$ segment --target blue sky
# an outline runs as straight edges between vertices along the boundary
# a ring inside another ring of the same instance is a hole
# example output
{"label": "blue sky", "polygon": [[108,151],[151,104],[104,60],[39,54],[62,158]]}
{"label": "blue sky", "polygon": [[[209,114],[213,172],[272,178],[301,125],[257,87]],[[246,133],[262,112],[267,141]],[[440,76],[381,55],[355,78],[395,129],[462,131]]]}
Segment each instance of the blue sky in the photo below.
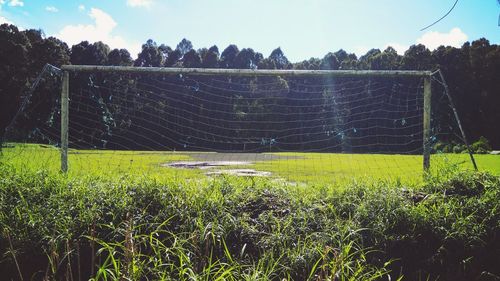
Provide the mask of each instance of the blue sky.
{"label": "blue sky", "polygon": [[313,57],[321,57],[328,52],[341,49],[361,55],[371,48],[384,48],[389,44],[402,54],[411,44],[422,43],[432,49],[441,44],[459,47],[463,42],[485,37],[492,43],[500,44],[500,27],[498,26],[500,7],[496,0],[460,0],[450,15],[434,26],[424,31],[419,30],[433,22],[447,12],[456,0],[257,0],[82,0],[78,1],[62,0],[0,0],[0,22],[11,22],[22,28],[40,28],[49,36],[56,36],[72,45],[83,40],[94,41],[101,40],[113,47],[128,48],[134,58],[147,38],[174,47],[183,37],[191,40],[195,48],[207,47],[216,44],[221,51],[230,44],[236,44],[239,48],[250,47],[266,56],[276,47],[281,47],[289,59],[294,62]]}

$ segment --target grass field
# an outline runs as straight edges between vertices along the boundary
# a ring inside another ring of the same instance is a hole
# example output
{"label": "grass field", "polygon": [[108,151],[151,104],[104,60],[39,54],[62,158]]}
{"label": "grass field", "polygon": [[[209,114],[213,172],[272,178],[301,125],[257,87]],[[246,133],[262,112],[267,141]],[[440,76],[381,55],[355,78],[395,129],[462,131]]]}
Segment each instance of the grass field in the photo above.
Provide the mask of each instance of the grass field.
{"label": "grass field", "polygon": [[[342,182],[361,181],[396,181],[408,184],[419,184],[423,181],[422,157],[418,155],[356,154],[316,153],[221,153],[187,152],[121,151],[111,150],[78,150],[72,149],[69,153],[69,176],[89,176],[120,177],[125,175],[132,176],[146,176],[158,179],[196,179],[203,178],[207,170],[174,168],[165,164],[181,161],[224,161],[228,162],[237,161],[245,161],[249,164],[216,168],[223,170],[239,168],[249,168],[259,171],[266,171],[271,172],[271,177],[293,183],[306,183],[310,185],[325,185]],[[57,148],[50,146],[34,144],[10,144],[3,148],[1,161],[11,164],[15,167],[32,170],[44,169],[54,172],[60,171],[60,154]],[[472,165],[468,154],[438,154],[431,157],[431,172],[435,175],[445,174],[447,170],[452,169],[472,170]],[[474,155],[480,169],[500,176],[500,155]]]}
{"label": "grass field", "polygon": [[[278,280],[499,280],[498,256],[500,252],[500,156],[477,155],[478,166],[490,173],[472,173],[467,154],[433,155],[433,176],[422,178],[421,156],[293,153],[263,154],[73,150],[69,153],[70,169],[68,176],[59,173],[59,151],[53,146],[31,145],[8,145],[2,149],[0,160],[0,255],[0,271],[5,280]],[[183,161],[223,161],[252,161],[244,167],[272,172],[271,179],[261,177],[205,176],[206,169],[182,169],[169,167],[162,164]],[[326,184],[343,182],[341,187]]]}

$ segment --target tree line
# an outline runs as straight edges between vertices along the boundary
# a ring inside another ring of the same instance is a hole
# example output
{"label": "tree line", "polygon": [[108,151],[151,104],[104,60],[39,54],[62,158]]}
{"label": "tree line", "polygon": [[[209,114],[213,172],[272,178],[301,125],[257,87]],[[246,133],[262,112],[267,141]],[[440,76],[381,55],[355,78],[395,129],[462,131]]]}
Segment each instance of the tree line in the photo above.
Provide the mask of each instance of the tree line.
{"label": "tree line", "polygon": [[[500,47],[483,38],[463,44],[460,48],[441,46],[432,52],[421,44],[412,46],[401,56],[391,46],[384,50],[374,49],[359,57],[343,50],[328,53],[322,58],[312,58],[294,63],[290,62],[280,48],[274,49],[268,57],[250,48],[240,48],[231,44],[221,51],[217,46],[195,50],[190,40],[184,39],[174,48],[148,40],[135,60],[126,49],[111,49],[102,42],[91,43],[84,41],[71,47],[55,37],[45,37],[41,30],[20,30],[14,25],[2,24],[0,28],[0,130],[2,134],[18,111],[31,86],[46,63],[58,66],[66,64],[139,66],[146,67],[189,67],[255,69],[318,69],[427,70],[441,69],[445,76],[468,137],[472,140],[485,136],[495,148],[500,146],[500,132],[498,124],[500,111]],[[115,74],[108,77],[93,77],[101,85],[109,85],[108,90],[98,90],[99,100],[104,100],[107,111],[96,117],[90,113],[75,117],[92,129],[74,129],[70,134],[84,143],[93,144],[104,140],[114,142],[114,148],[131,147],[138,143],[149,143],[148,147],[155,147],[151,140],[157,139],[154,135],[144,139],[140,138],[149,134],[143,128],[152,131],[168,130],[164,133],[184,131],[182,135],[169,137],[180,140],[187,135],[200,140],[186,140],[171,144],[174,148],[190,142],[199,146],[209,146],[200,142],[211,138],[206,135],[201,135],[197,129],[206,117],[200,108],[193,108],[190,92],[194,87],[185,87],[176,91],[181,94],[177,101],[162,101],[149,94],[146,88],[177,82],[175,77],[160,81],[156,78],[144,77],[135,78],[134,83],[124,82],[127,76]],[[279,121],[279,110],[286,110],[289,114],[299,103],[302,107],[295,115],[300,117],[292,121],[280,120],[284,122],[294,122],[292,128],[319,128],[314,130],[289,131],[287,143],[317,143],[310,147],[286,146],[282,149],[304,149],[340,145],[343,151],[349,151],[352,146],[363,146],[363,142],[334,141],[327,139],[316,140],[315,136],[330,131],[324,126],[333,126],[332,131],[343,131],[335,125],[350,122],[339,118],[347,115],[331,113],[347,111],[350,115],[356,113],[354,109],[336,107],[332,104],[319,103],[313,94],[309,101],[302,92],[288,88],[287,95],[296,98],[282,102],[280,90],[289,86],[280,86],[277,78],[258,79],[253,82],[245,78],[230,81],[248,85],[255,82],[264,93],[275,92],[275,107],[263,108],[258,104],[249,104],[237,96],[231,96],[231,105],[218,109],[218,120],[234,120],[231,124],[220,124],[220,127],[233,126],[234,133],[226,136],[224,131],[213,132],[228,141],[232,138],[250,138],[249,132],[255,128],[275,130],[286,130],[269,125],[258,125],[258,110],[271,115]],[[43,85],[37,89],[37,97],[32,97],[31,103],[37,103],[37,111],[20,117],[25,119],[23,126],[31,129],[50,115],[58,98],[46,98],[59,92],[60,83],[57,77],[44,78]],[[171,112],[170,121],[175,115],[183,116],[183,111],[198,112],[194,116],[173,121],[166,129],[150,127],[148,120],[165,112],[167,107],[176,109]],[[89,75],[72,75],[71,86],[73,92],[83,91],[89,87]],[[454,125],[453,116],[436,111],[433,122],[436,129]],[[311,93],[319,81],[310,78],[299,82]],[[436,107],[447,107],[447,101],[439,94],[434,94]],[[224,87],[206,77],[199,80],[210,87],[219,89]],[[121,88],[122,93],[130,93],[120,100],[112,99],[114,91]],[[230,89],[225,93],[223,89],[218,91],[220,99],[228,97]],[[262,142],[273,142],[273,135],[262,136]],[[372,104],[379,97],[375,90],[369,100]],[[216,99],[206,100],[206,106],[217,103]],[[374,150],[395,151],[390,147],[380,148]],[[141,100],[137,100],[137,92],[142,92]],[[113,136],[105,136],[114,127]],[[386,86],[392,81],[380,81]],[[324,97],[324,93],[316,93],[317,97]],[[78,104],[78,94],[72,102]],[[90,102],[82,99],[80,105]],[[365,104],[368,109],[376,105]],[[239,121],[254,125],[241,125]],[[272,84],[274,89],[265,88]],[[223,140],[220,145],[228,146]],[[137,116],[139,111],[145,116]],[[135,131],[135,137],[129,133]],[[241,150],[240,146],[233,150]]]}

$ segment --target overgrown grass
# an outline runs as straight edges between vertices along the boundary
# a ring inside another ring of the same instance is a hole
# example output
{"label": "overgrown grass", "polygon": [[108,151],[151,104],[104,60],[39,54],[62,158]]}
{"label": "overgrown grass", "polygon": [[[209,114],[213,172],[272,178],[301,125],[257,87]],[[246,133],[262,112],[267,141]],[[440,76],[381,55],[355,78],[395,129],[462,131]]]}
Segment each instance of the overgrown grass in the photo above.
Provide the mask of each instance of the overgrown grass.
{"label": "overgrown grass", "polygon": [[48,170],[22,171],[10,165],[0,164],[0,250],[3,255],[0,270],[3,279],[96,280],[387,280],[402,278],[409,280],[499,280],[498,257],[500,253],[500,179],[489,174],[464,172],[457,169],[448,172],[446,177],[430,177],[424,185],[408,185],[375,181],[371,183],[352,183],[341,188],[323,185],[316,188],[290,185],[266,179],[222,177],[200,178],[196,181],[172,178],[124,177],[108,178],[92,175],[85,177],[66,176]]}

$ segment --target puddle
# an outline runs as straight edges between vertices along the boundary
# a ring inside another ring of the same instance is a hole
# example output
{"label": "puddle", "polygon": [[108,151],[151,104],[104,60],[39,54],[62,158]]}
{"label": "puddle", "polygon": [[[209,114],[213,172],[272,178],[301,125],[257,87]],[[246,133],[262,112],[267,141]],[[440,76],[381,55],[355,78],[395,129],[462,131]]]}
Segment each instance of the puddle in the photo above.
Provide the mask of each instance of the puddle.
{"label": "puddle", "polygon": [[225,175],[242,176],[263,177],[267,177],[271,175],[271,173],[266,171],[258,171],[251,169],[227,169],[223,170],[219,170],[208,172],[207,171],[206,175]]}
{"label": "puddle", "polygon": [[167,163],[160,166],[169,167],[185,169],[195,169],[208,170],[205,174],[209,176],[214,175],[223,175],[246,176],[267,177],[271,175],[271,173],[266,171],[259,171],[252,169],[244,168],[246,169],[219,169],[223,167],[233,166],[252,165],[252,162],[244,161],[180,161],[176,162]]}
{"label": "puddle", "polygon": [[167,167],[181,168],[190,169],[208,169],[216,167],[232,166],[243,165],[249,165],[253,164],[251,162],[243,161],[181,161],[177,162],[173,162],[161,165]]}

